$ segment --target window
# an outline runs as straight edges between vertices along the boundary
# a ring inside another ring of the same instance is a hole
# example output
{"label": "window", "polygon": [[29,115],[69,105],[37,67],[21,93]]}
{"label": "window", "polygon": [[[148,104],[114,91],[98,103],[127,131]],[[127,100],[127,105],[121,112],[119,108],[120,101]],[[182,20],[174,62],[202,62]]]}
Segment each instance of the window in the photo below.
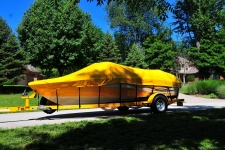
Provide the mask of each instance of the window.
{"label": "window", "polygon": [[30,77],[36,77],[36,75],[34,74],[30,74]]}
{"label": "window", "polygon": [[186,63],[185,66],[186,71],[187,71],[189,67],[188,63]]}

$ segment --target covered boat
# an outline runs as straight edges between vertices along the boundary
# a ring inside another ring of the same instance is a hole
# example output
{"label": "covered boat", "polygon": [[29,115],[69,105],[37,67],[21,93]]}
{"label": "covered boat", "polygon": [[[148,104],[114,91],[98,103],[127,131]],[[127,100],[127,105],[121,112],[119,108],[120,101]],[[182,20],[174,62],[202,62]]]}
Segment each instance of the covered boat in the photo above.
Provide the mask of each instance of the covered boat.
{"label": "covered boat", "polygon": [[115,107],[124,105],[128,107],[132,105],[142,105],[144,101],[149,101],[149,104],[151,104],[149,97],[155,93],[161,93],[171,100],[171,103],[173,99],[178,97],[178,92],[181,85],[180,79],[173,75],[169,73],[159,70],[140,69],[113,63],[111,62],[102,62],[100,63],[95,63],[80,70],[71,74],[56,78],[36,81],[30,82],[29,85],[32,89],[42,95],[41,105],[51,105],[55,104],[60,105],[76,105],[80,108],[95,107],[115,106]]}

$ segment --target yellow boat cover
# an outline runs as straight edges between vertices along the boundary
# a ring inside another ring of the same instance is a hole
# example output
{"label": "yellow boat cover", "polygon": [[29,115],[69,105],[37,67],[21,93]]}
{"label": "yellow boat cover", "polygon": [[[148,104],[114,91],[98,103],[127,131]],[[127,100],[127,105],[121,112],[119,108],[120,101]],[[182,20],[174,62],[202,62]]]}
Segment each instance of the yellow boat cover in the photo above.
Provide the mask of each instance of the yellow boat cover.
{"label": "yellow boat cover", "polygon": [[138,85],[151,85],[155,86],[176,87],[181,87],[181,84],[180,79],[173,75],[169,73],[159,70],[155,70],[143,69],[135,68],[109,62],[102,62],[98,63],[95,63],[82,69],[68,75],[67,75],[60,77],[51,79],[41,80],[30,82],[29,85],[32,89],[37,90],[39,89],[37,88],[46,88],[55,89],[73,87],[99,86],[116,83],[122,83]]}

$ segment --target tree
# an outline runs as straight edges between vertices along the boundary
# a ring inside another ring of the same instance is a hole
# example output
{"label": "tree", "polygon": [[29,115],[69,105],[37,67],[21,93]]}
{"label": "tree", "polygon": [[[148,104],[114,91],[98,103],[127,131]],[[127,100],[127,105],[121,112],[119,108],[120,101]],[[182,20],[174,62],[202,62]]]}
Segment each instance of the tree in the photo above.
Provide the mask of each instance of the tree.
{"label": "tree", "polygon": [[174,73],[176,70],[173,69],[176,68],[176,53],[170,43],[163,42],[162,40],[155,39],[155,40],[152,44],[152,42],[151,38],[149,38],[144,42],[145,52],[145,61],[148,65],[148,68],[151,69],[160,69],[169,72]]}
{"label": "tree", "polygon": [[[139,12],[140,8],[144,8],[150,10],[156,9],[157,11],[157,15],[160,16],[161,19],[164,20],[168,17],[167,12],[169,10],[173,12],[175,12],[174,11],[171,4],[165,0],[132,0],[127,1],[119,0],[97,0],[97,5],[104,5],[106,2],[108,6],[111,2],[115,2],[117,4],[125,3],[129,8],[135,12]],[[79,0],[69,0],[71,4],[79,3],[81,1]],[[56,4],[57,3],[61,0],[55,0]],[[94,0],[87,0],[88,2],[92,2]]]}
{"label": "tree", "polygon": [[120,31],[115,31],[117,32],[114,32],[114,36],[115,42],[118,47],[119,51],[120,49],[121,58],[122,62],[124,62],[128,54],[129,50],[129,43],[125,42],[126,40],[126,35],[122,33],[118,32]]}
{"label": "tree", "polygon": [[119,49],[118,50],[117,46],[113,40],[113,39],[109,32],[107,31],[103,40],[100,53],[99,56],[98,58],[97,56],[97,60],[101,62],[102,61],[107,61],[117,63],[121,63],[121,55]]}
{"label": "tree", "polygon": [[102,42],[104,35],[104,34],[101,29],[92,24],[92,22],[85,22],[84,24],[84,28],[83,32],[82,37],[83,38],[81,47],[82,51],[81,50],[82,55],[80,55],[79,60],[81,66],[82,68],[93,63],[97,61],[97,55],[98,57],[101,50],[100,49],[101,45],[102,47]]}
{"label": "tree", "polygon": [[184,35],[185,34],[189,40],[194,45],[199,49],[201,44],[200,43],[202,37],[206,34],[215,34],[216,31],[219,26],[224,19],[223,18],[223,14],[220,12],[224,9],[225,1],[223,0],[213,0],[209,1],[205,0],[198,1],[200,0],[184,0],[176,2],[175,11],[178,12],[174,15],[174,19],[177,20],[172,24],[176,26],[175,30],[180,33]]}
{"label": "tree", "polygon": [[154,32],[159,32],[157,31],[158,27],[162,24],[162,21],[158,18],[156,13],[154,10],[150,10],[146,9],[145,8],[141,9],[139,13],[134,12],[126,3],[126,2],[119,4],[118,5],[115,1],[114,3],[110,3],[106,8],[107,15],[109,23],[110,23],[110,27],[122,35],[126,37],[125,39],[128,44],[132,45],[134,42],[140,44],[150,35],[154,34]]}
{"label": "tree", "polygon": [[28,54],[30,58],[30,62],[34,65],[46,71],[47,77],[51,72],[54,67],[58,70],[60,76],[72,69],[76,70],[88,65],[89,63],[93,62],[92,57],[96,57],[97,53],[98,53],[95,49],[95,45],[99,40],[101,33],[97,34],[96,33],[101,31],[95,26],[92,23],[89,15],[81,11],[81,9],[76,5],[71,5],[70,0],[60,1],[57,3],[51,0],[38,0],[27,10],[21,23],[18,28],[18,37],[22,46]]}
{"label": "tree", "polygon": [[27,63],[26,58],[24,54],[24,51],[20,48],[15,35],[13,34],[10,28],[7,24],[5,20],[3,20],[0,16],[0,87],[4,84],[14,84],[24,77],[24,73],[23,72],[26,68]]}
{"label": "tree", "polygon": [[134,67],[143,68],[147,68],[147,64],[145,62],[145,57],[143,53],[143,52],[138,45],[134,43],[130,49],[130,52],[129,52],[127,57],[124,63],[125,65]]}
{"label": "tree", "polygon": [[115,32],[114,37],[115,35],[115,40],[119,48],[122,55],[122,61],[124,61],[128,55],[129,47],[131,47],[133,43],[137,43],[141,46],[148,36],[158,34],[160,27],[163,23],[164,22],[159,19],[155,10],[151,10],[147,9],[144,7],[137,12],[130,8],[128,4],[126,2],[120,3],[115,2],[111,2],[110,4],[106,6],[107,17],[110,24],[111,30],[112,28]]}
{"label": "tree", "polygon": [[[214,74],[215,75],[225,75],[225,62],[221,60],[225,60],[225,48],[224,44],[220,43],[220,40],[210,40],[202,39],[201,42],[201,48],[200,52],[199,49],[195,47],[190,47],[189,50],[189,55],[190,55],[192,60],[197,64],[197,67],[199,71],[200,78],[202,79],[206,79],[210,77],[210,75]],[[222,39],[225,37],[221,37]]]}
{"label": "tree", "polygon": [[175,30],[180,33],[186,36],[186,40],[191,46],[188,50],[189,58],[196,64],[200,74],[207,78],[210,74],[214,73],[215,74],[220,74],[224,68],[222,67],[223,63],[217,63],[219,58],[221,58],[223,54],[223,44],[218,41],[218,31],[223,28],[224,20],[224,12],[225,0],[213,0],[209,1],[205,0],[184,0],[182,1],[177,1],[175,9],[177,11],[176,15],[173,17],[177,20],[174,23],[176,26]]}

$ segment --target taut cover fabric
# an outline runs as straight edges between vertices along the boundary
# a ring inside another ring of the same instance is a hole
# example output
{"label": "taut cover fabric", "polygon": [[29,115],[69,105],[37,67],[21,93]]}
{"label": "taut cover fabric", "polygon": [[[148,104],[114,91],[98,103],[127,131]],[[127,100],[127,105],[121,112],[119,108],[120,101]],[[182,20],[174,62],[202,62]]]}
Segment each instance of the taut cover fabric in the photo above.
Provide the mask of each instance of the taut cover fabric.
{"label": "taut cover fabric", "polygon": [[87,87],[100,86],[109,84],[120,83],[139,85],[144,85],[172,87],[181,87],[181,83],[180,79],[173,75],[169,73],[165,72],[161,70],[155,70],[143,69],[135,68],[109,62],[102,62],[98,63],[95,63],[82,69],[68,75],[56,78],[36,81],[30,82],[29,85],[32,89],[36,90],[39,88],[52,88],[56,89],[72,87]]}

